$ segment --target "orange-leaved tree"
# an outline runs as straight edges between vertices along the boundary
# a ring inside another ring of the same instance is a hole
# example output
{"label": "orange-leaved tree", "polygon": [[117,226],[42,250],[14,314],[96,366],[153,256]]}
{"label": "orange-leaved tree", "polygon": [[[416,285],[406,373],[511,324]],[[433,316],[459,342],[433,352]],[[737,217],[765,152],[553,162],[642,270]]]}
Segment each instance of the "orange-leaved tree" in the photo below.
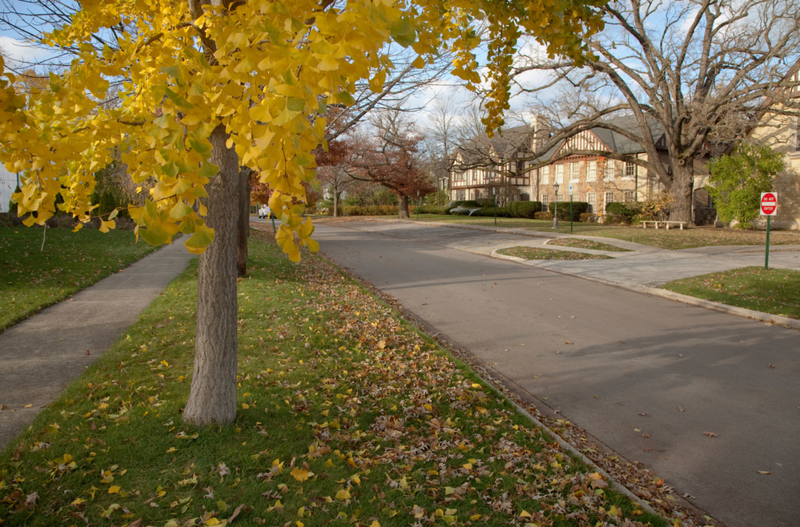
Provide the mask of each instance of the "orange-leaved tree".
{"label": "orange-leaved tree", "polygon": [[[76,52],[69,68],[50,77],[45,89],[32,88],[23,105],[9,89],[14,80],[0,82],[0,125],[0,157],[10,171],[24,172],[22,191],[14,195],[20,216],[29,213],[27,224],[42,223],[55,213],[57,194],[63,196],[57,207],[85,222],[93,215],[90,197],[95,187],[94,173],[110,163],[115,152],[119,152],[134,182],[157,179],[143,206],[129,208],[139,236],[151,244],[169,243],[178,232],[188,235],[184,246],[200,255],[194,374],[183,420],[195,424],[230,423],[235,417],[237,348],[236,241],[240,166],[256,171],[271,190],[269,205],[282,222],[275,238],[293,261],[298,261],[300,244],[316,251],[311,220],[302,218],[307,183],[315,179],[314,149],[324,142],[326,104],[351,105],[356,83],[366,79],[378,93],[393,65],[385,50],[391,41],[417,52],[416,66],[422,68],[443,48],[455,50],[454,72],[474,85],[482,81],[474,52],[479,40],[470,23],[484,19],[489,28],[488,65],[491,101],[486,122],[490,129],[500,127],[508,96],[506,77],[516,43],[523,30],[547,44],[550,51],[578,58],[585,49],[582,38],[602,24],[593,6],[603,0],[524,0],[512,3],[483,0],[297,0],[286,2],[271,0],[83,0],[71,23],[43,36],[43,42]],[[102,218],[101,230],[113,229],[116,211]],[[115,45],[98,46],[111,33]],[[107,103],[112,85],[114,102]]]}

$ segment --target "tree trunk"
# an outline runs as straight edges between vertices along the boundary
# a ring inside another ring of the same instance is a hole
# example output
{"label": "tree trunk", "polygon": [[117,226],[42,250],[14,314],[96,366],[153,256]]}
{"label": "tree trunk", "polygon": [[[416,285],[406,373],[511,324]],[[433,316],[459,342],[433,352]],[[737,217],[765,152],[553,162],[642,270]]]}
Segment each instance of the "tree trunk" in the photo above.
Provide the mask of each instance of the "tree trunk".
{"label": "tree trunk", "polygon": [[209,195],[206,200],[208,225],[216,230],[214,241],[199,258],[198,279],[197,324],[194,367],[190,393],[183,415],[184,422],[198,425],[227,424],[234,420],[236,413],[237,333],[237,249],[236,242],[237,222],[240,214],[239,199],[239,168],[238,157],[234,149],[225,147],[228,136],[223,126],[218,126],[209,137],[212,147],[211,162],[219,166],[219,172],[206,187]]}
{"label": "tree trunk", "polygon": [[334,187],[333,196],[333,217],[338,217],[338,212],[339,194],[340,194],[338,190]]}
{"label": "tree trunk", "polygon": [[671,186],[668,190],[670,198],[673,198],[670,207],[670,221],[677,221],[692,222],[692,216],[693,171],[691,164],[684,164],[674,163],[673,168],[675,171]]}
{"label": "tree trunk", "polygon": [[242,277],[247,274],[248,242],[250,231],[249,225],[250,209],[250,188],[248,182],[251,172],[250,168],[241,167],[239,174],[239,214],[237,228],[237,266],[238,276]]}
{"label": "tree trunk", "polygon": [[408,196],[400,194],[398,194],[398,218],[409,218]]}

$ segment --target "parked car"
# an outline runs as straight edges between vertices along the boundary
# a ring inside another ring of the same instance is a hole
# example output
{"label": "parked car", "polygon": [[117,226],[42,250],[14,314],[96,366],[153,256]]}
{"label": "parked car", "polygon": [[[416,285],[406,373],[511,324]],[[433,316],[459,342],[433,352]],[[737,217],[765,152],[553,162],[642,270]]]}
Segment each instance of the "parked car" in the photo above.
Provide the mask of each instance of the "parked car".
{"label": "parked car", "polygon": [[271,214],[271,210],[267,204],[261,206],[258,212],[258,217],[261,218],[269,218]]}

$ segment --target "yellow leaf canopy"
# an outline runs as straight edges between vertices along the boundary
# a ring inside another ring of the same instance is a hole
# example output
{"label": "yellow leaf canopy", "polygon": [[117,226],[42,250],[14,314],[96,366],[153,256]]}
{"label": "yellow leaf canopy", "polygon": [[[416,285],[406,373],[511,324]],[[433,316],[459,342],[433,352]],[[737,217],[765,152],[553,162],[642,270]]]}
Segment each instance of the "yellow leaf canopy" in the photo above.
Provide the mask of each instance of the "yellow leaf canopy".
{"label": "yellow leaf canopy", "polygon": [[[51,75],[48,88],[33,91],[25,101],[13,91],[13,77],[0,75],[0,157],[10,171],[23,172],[24,189],[14,195],[19,214],[31,213],[26,222],[41,224],[55,213],[58,194],[64,199],[57,207],[85,222],[91,218],[95,173],[109,164],[117,152],[134,182],[154,181],[143,205],[130,210],[140,236],[154,244],[169,242],[178,231],[191,235],[185,245],[199,253],[214,240],[214,231],[205,224],[204,189],[218,171],[210,161],[210,132],[223,125],[242,165],[257,171],[273,191],[269,205],[284,223],[277,234],[281,247],[295,260],[299,258],[298,243],[315,249],[310,221],[301,218],[306,200],[304,183],[316,179],[313,150],[324,142],[325,117],[321,115],[327,104],[352,102],[357,81],[368,80],[372,90],[380,92],[390,60],[386,54],[389,41],[414,49],[421,67],[443,48],[458,52],[453,71],[473,85],[480,82],[474,50],[479,42],[471,23],[477,18],[488,21],[491,98],[486,124],[490,130],[501,125],[508,97],[505,75],[518,38],[524,30],[549,45],[549,51],[581,55],[581,36],[600,27],[596,9],[575,0],[525,0],[513,3],[482,0],[293,0],[287,3],[274,0],[223,1],[216,7],[193,0],[111,0],[104,2],[83,2],[72,23],[44,37],[45,43],[80,50],[71,67],[59,75]],[[92,46],[93,38],[113,27],[118,36],[116,48]],[[111,217],[102,223],[103,230],[115,227]]]}

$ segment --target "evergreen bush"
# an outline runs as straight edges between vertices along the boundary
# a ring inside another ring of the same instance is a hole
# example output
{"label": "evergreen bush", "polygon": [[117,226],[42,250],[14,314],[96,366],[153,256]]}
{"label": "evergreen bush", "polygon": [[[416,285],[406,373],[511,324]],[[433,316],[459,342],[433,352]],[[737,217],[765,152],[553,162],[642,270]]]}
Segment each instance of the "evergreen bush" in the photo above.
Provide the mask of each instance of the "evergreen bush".
{"label": "evergreen bush", "polygon": [[532,219],[535,217],[535,213],[543,211],[542,203],[538,201],[513,201],[508,206],[510,216],[516,218],[527,218]]}
{"label": "evergreen bush", "polygon": [[[559,220],[563,220],[570,221],[570,207],[572,211],[572,221],[580,221],[580,215],[587,212],[590,206],[589,202],[580,202],[572,201],[571,206],[569,201],[560,201],[558,204],[558,216]],[[552,201],[549,205],[550,212],[554,214],[556,203]]]}

